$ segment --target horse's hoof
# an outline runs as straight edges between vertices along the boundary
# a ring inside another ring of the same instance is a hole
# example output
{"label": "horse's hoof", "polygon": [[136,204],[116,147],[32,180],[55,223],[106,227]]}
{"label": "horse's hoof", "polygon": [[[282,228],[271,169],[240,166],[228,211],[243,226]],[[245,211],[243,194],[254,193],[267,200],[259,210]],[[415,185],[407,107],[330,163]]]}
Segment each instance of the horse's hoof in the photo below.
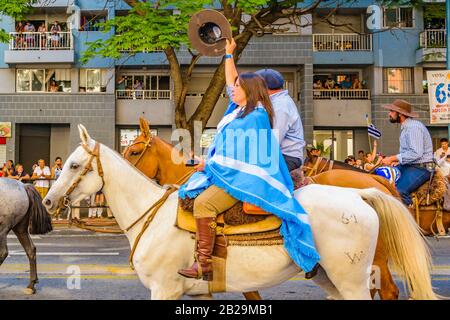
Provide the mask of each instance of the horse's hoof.
{"label": "horse's hoof", "polygon": [[32,288],[25,288],[23,291],[23,293],[27,295],[31,295],[36,293],[36,289]]}

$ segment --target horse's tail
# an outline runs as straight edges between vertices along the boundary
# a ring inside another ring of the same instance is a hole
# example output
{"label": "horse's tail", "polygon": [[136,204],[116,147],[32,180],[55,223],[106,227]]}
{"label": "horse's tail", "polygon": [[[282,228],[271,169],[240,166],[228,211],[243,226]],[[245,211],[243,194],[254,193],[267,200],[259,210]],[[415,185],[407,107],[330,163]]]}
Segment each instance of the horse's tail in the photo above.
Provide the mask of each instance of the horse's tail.
{"label": "horse's tail", "polygon": [[25,184],[24,186],[28,196],[29,202],[29,207],[27,213],[30,217],[29,230],[30,234],[45,234],[52,231],[51,217],[42,203],[42,198],[38,192],[32,184]]}
{"label": "horse's tail", "polygon": [[380,238],[385,245],[388,255],[392,260],[394,269],[406,285],[412,298],[420,300],[431,299],[439,299],[432,289],[431,277],[432,259],[426,241],[417,224],[416,224],[407,208],[397,199],[374,188],[358,190],[357,191],[376,211],[380,221]]}
{"label": "horse's tail", "polygon": [[381,176],[373,174],[371,174],[371,177],[388,189],[388,190],[391,194],[392,195],[398,199],[400,199],[400,195],[397,190],[396,187],[385,178]]}

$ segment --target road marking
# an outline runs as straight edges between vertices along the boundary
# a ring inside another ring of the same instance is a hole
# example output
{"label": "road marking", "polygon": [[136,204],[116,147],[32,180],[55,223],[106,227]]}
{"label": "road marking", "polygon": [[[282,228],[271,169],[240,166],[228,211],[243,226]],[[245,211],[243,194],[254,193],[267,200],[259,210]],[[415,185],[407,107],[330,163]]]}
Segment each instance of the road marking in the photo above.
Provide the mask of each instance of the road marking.
{"label": "road marking", "polygon": [[[120,255],[119,252],[37,252],[37,256],[116,256]],[[9,255],[14,256],[26,256],[25,252],[16,252],[12,251]]]}

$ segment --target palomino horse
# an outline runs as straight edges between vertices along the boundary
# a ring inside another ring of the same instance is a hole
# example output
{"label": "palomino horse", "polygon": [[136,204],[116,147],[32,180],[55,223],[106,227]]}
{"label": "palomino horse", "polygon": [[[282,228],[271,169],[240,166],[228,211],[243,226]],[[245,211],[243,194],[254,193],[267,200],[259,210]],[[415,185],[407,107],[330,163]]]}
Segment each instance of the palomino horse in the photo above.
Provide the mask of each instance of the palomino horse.
{"label": "palomino horse", "polygon": [[[193,173],[193,169],[185,165],[185,160],[181,152],[177,152],[174,147],[155,136],[152,137],[148,121],[144,118],[140,118],[140,125],[141,133],[131,145],[123,151],[124,157],[150,178],[156,180],[160,185],[171,184],[182,184]],[[399,290],[394,281],[388,267],[388,257],[385,251],[383,243],[378,241],[374,260],[373,264],[379,268],[380,272],[380,288],[371,289],[372,298],[378,290],[381,299],[391,300],[398,299]],[[398,196],[396,191],[384,178],[377,176],[369,176],[365,174],[357,172],[350,172],[341,170],[341,174],[345,175],[345,181],[351,180],[355,188],[361,189],[374,187],[388,194]],[[319,184],[330,185],[336,185],[334,179],[330,179],[330,171],[314,177],[314,181]],[[260,299],[259,293],[253,292],[244,294],[247,299]],[[337,173],[335,170],[333,176]]]}
{"label": "palomino horse", "polygon": [[29,234],[45,234],[52,231],[51,219],[45,208],[42,204],[42,198],[32,184],[24,184],[16,180],[4,178],[0,178],[0,266],[8,255],[7,240],[7,235],[12,229],[25,251],[30,264],[30,283],[24,291],[25,294],[33,294],[36,292],[35,285],[38,281],[36,262],[36,249]]}
{"label": "palomino horse", "polygon": [[[378,180],[387,182],[391,189],[393,195],[394,189],[396,194],[398,194],[394,185],[390,184],[385,178],[378,176],[369,174],[365,171],[339,161],[334,161],[324,158],[315,156],[308,153],[308,157],[305,161],[304,168],[307,175],[314,175],[319,174],[318,176],[314,176],[314,180],[321,175],[325,176],[322,179],[332,180],[336,186],[347,187],[357,187],[360,181],[355,181],[349,173],[351,171],[341,172],[344,170],[358,171],[364,173],[367,177],[371,177]],[[421,207],[419,209],[420,213],[418,217],[418,223],[424,235],[430,236],[436,234],[435,230],[437,230],[436,221],[436,208],[432,207]],[[445,230],[450,229],[450,212],[447,211],[443,211],[442,218],[442,224]],[[411,209],[411,213],[414,217],[416,214],[415,210]],[[333,170],[332,173],[328,171]]]}
{"label": "palomino horse", "polygon": [[[160,201],[167,193],[165,189],[152,181],[131,165],[116,152],[90,138],[86,129],[80,125],[79,130],[82,143],[68,158],[59,178],[42,201],[49,212],[54,213],[61,204],[69,205],[101,190],[115,215],[117,222],[135,249],[133,261],[137,273],[142,283],[151,290],[151,299],[180,299],[183,294],[194,295],[208,294],[208,283],[202,280],[188,279],[178,275],[177,270],[193,264],[194,240],[189,232],[177,228],[174,224],[177,215],[178,193],[174,191],[164,202]],[[408,211],[398,200],[375,189],[358,190],[313,184],[297,190],[294,195],[307,212],[318,252],[321,256],[319,274],[312,279],[336,299],[370,299],[369,284],[371,268],[378,236],[386,243],[386,249],[399,273],[406,283],[412,297],[416,299],[437,299],[431,285],[431,258],[421,233]],[[226,292],[246,292],[275,286],[291,278],[300,271],[298,266],[290,259],[282,245],[267,246],[228,246]],[[146,214],[154,205],[159,205],[159,210]],[[134,245],[138,235],[141,242]]]}

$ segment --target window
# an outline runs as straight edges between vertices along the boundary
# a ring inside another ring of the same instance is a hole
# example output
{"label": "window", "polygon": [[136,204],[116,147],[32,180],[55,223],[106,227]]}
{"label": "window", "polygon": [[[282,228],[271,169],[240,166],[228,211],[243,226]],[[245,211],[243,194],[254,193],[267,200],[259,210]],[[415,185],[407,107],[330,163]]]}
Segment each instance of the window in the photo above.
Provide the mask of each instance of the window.
{"label": "window", "polygon": [[80,27],[80,31],[100,31],[104,30],[96,24],[101,23],[102,23],[106,22],[107,18],[107,16],[106,12],[100,12],[82,11],[81,16]]}
{"label": "window", "polygon": [[71,69],[16,69],[16,92],[71,92]]}
{"label": "window", "polygon": [[106,92],[106,83],[107,75],[106,76],[107,69],[80,69],[80,92]]}
{"label": "window", "polygon": [[390,27],[409,28],[413,28],[413,10],[412,6],[407,8],[384,8],[384,27]]}
{"label": "window", "polygon": [[413,93],[413,73],[412,68],[384,68],[383,81],[383,93],[401,93],[403,94],[408,93]]}
{"label": "window", "polygon": [[331,159],[340,161],[344,161],[348,155],[352,155],[354,147],[353,144],[353,131],[349,130],[313,130],[313,139],[314,147],[321,151],[321,156]]}

